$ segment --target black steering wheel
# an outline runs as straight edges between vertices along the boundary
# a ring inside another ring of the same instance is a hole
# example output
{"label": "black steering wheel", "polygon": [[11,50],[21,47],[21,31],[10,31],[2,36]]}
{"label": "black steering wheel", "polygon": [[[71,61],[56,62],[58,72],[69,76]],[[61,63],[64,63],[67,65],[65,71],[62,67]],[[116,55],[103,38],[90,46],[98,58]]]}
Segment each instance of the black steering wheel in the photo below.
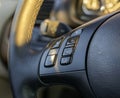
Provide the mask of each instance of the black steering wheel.
{"label": "black steering wheel", "polygon": [[[31,42],[32,32],[36,18],[42,4],[43,0],[19,0],[19,4],[17,8],[16,12],[12,26],[10,39],[9,56],[9,65],[10,75],[13,92],[14,98],[35,98],[37,89],[41,87],[60,84],[69,85],[75,87],[81,94],[83,98],[120,98],[120,53],[120,13],[118,12],[113,13],[99,18],[95,20],[77,28],[71,32],[60,37],[56,39],[51,42],[41,51],[35,50],[31,47],[32,43]],[[39,44],[37,47],[39,48]]]}

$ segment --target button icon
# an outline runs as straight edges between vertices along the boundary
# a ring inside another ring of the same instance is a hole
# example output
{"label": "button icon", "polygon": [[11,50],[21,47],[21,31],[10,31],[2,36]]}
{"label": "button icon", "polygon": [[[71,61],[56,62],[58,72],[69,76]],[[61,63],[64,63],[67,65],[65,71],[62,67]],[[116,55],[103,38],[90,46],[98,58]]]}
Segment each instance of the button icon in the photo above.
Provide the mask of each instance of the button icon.
{"label": "button icon", "polygon": [[51,49],[49,53],[49,55],[54,55],[58,54],[58,49]]}
{"label": "button icon", "polygon": [[82,34],[82,29],[80,29],[76,31],[71,34],[71,37],[80,36],[81,32]]}
{"label": "button icon", "polygon": [[63,56],[67,56],[72,55],[73,52],[73,48],[71,47],[69,48],[65,48],[63,54]]}
{"label": "button icon", "polygon": [[71,63],[71,57],[63,57],[61,60],[61,65],[67,65]]}
{"label": "button icon", "polygon": [[54,66],[55,60],[55,55],[51,55],[53,56],[47,56],[46,62],[45,63],[45,67],[50,67]]}
{"label": "button icon", "polygon": [[56,42],[55,42],[53,46],[51,47],[54,48],[59,48],[61,43],[61,40],[60,40]]}

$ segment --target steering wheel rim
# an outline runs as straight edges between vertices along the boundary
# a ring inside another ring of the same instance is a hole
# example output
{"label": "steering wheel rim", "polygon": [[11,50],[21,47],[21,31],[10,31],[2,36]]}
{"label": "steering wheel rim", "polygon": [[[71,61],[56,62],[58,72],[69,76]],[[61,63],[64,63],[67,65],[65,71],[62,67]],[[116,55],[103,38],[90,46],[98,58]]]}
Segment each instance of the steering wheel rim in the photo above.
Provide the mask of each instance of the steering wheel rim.
{"label": "steering wheel rim", "polygon": [[[31,74],[32,77],[36,76],[36,79],[32,79],[38,81],[40,80],[38,78],[37,75],[38,70],[36,66],[38,66],[40,55],[40,53],[34,53],[36,52],[31,50],[33,49],[30,49],[30,41],[32,36],[32,32],[35,22],[36,18],[41,6],[42,6],[43,0],[19,0],[19,1],[16,12],[14,18],[11,31],[10,42],[9,58],[10,70],[10,74],[12,86],[14,94],[13,93],[14,98],[27,98],[29,96],[29,98],[33,98],[35,97],[34,93],[33,95],[29,95],[28,91],[33,92],[33,88],[31,91],[30,86],[26,87],[24,87],[25,88],[23,91],[23,87],[22,87],[18,87],[24,84],[27,84],[22,82],[23,81],[25,81],[25,77],[27,77],[27,73]],[[35,58],[39,58],[37,59],[36,60],[36,65],[34,62],[34,67],[32,64],[27,64],[31,66],[28,66],[27,66],[19,62],[26,62],[28,60],[29,63],[30,58],[32,61]],[[31,67],[31,69],[35,69],[29,73],[26,68],[30,68]],[[25,70],[20,72],[17,70],[20,68],[20,70],[23,66]],[[23,58],[21,61],[18,59]],[[27,78],[29,80],[32,81],[30,78]],[[26,92],[26,95],[24,95],[24,92]],[[26,59],[24,58],[29,58],[29,60],[28,59],[24,60]],[[16,87],[14,86],[15,84],[17,85]],[[35,71],[36,69],[36,72],[34,72]],[[31,83],[30,85],[32,86]],[[19,66],[19,68],[17,67]],[[14,70],[16,71],[13,71]],[[19,74],[21,75],[18,75]],[[20,78],[17,78],[18,77]]]}

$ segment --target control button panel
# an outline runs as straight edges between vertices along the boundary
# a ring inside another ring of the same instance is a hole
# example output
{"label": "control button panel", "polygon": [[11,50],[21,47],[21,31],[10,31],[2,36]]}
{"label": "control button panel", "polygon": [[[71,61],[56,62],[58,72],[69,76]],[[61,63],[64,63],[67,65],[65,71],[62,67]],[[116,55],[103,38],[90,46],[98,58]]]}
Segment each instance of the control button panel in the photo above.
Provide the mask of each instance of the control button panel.
{"label": "control button panel", "polygon": [[[72,63],[73,58],[76,46],[77,46],[78,41],[80,37],[81,31],[83,30],[79,30],[74,32],[69,36],[67,36],[62,45],[61,47],[62,40],[65,38],[63,38],[59,39],[52,42],[48,48],[46,55],[45,59],[46,58],[44,66],[47,67],[53,67],[56,63],[57,58],[58,58],[58,62],[60,62],[60,65],[68,65]],[[58,54],[60,48],[60,52],[61,54],[60,53],[61,56],[59,60]]]}
{"label": "control button panel", "polygon": [[51,44],[50,47],[49,51],[46,57],[45,66],[46,67],[53,67],[56,61],[56,57],[57,57],[60,46],[60,45],[62,41],[62,39],[60,39],[56,41]]}
{"label": "control button panel", "polygon": [[70,37],[67,41],[63,51],[61,61],[60,60],[61,64],[62,65],[69,65],[72,61],[71,57],[72,58],[73,58],[74,52],[79,39],[79,36],[74,36],[76,37]]}
{"label": "control button panel", "polygon": [[57,56],[53,55],[51,56],[47,56],[45,64],[45,67],[50,67],[54,66],[55,61],[55,57]]}

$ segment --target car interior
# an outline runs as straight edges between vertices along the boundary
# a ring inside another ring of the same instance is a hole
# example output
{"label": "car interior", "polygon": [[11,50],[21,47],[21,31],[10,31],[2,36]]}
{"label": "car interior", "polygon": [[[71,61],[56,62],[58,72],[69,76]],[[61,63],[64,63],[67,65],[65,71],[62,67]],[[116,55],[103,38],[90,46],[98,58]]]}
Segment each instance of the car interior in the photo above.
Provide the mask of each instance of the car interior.
{"label": "car interior", "polygon": [[120,43],[119,45],[120,37],[120,0],[0,0],[0,98],[120,98],[120,50]]}

